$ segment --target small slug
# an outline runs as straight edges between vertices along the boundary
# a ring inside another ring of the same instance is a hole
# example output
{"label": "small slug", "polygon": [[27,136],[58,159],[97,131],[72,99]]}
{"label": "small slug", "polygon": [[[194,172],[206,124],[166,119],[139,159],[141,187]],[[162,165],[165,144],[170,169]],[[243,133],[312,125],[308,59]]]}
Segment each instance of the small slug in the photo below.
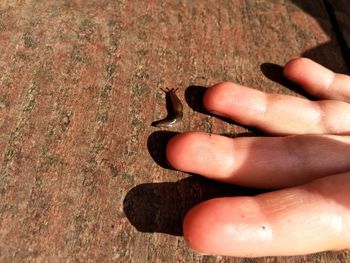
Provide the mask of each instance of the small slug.
{"label": "small slug", "polygon": [[151,126],[160,127],[173,127],[173,126],[181,121],[183,117],[183,106],[179,98],[177,97],[176,92],[179,89],[169,89],[169,88],[165,90],[160,89],[166,93],[167,103],[167,109],[168,113],[167,117],[161,120],[153,122]]}

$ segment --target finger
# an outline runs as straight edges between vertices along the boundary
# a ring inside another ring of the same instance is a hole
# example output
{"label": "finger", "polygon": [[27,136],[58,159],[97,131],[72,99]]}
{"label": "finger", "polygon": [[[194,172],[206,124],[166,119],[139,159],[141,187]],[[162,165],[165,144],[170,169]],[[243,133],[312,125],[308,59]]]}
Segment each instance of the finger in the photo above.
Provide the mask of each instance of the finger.
{"label": "finger", "polygon": [[219,181],[251,187],[258,188],[273,189],[305,183],[317,178],[341,172],[350,171],[350,136],[305,135],[282,137],[253,137],[229,138],[217,135],[195,132],[190,132],[177,135],[169,141],[166,151],[167,160],[174,168],[187,172],[199,174]]}
{"label": "finger", "polygon": [[337,74],[317,63],[309,59],[305,58],[298,58],[288,62],[284,68],[284,75],[291,80],[302,86],[307,92],[316,97],[322,99],[326,99],[341,100],[346,102],[350,102],[350,77],[346,75],[342,74]]}
{"label": "finger", "polygon": [[184,236],[190,247],[196,251],[207,254],[248,257],[298,255],[328,250],[337,250],[350,248],[350,197],[349,193],[350,185],[350,173],[324,178],[306,185],[273,192],[252,197],[232,197],[213,199],[200,204],[189,211],[184,220]]}
{"label": "finger", "polygon": [[340,101],[331,100],[317,101],[311,101],[301,98],[291,96],[275,94],[267,94],[263,92],[235,84],[226,82],[215,85],[206,92],[203,99],[204,106],[210,111],[216,114],[230,118],[244,125],[252,126],[269,133],[278,134],[323,134],[350,134],[350,104]]}

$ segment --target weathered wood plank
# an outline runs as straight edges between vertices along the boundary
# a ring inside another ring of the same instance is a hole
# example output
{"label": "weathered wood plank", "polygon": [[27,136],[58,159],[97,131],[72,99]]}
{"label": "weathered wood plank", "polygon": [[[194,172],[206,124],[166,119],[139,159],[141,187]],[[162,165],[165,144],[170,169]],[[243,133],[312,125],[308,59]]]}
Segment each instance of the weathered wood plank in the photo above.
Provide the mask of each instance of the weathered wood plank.
{"label": "weathered wood plank", "polygon": [[[0,235],[0,262],[42,261],[193,262],[247,262],[242,259],[202,256],[192,253],[181,238],[181,218],[190,207],[202,200],[222,194],[235,194],[255,193],[245,189],[220,185],[179,172],[163,168],[162,145],[173,134],[150,127],[151,122],[164,116],[164,94],[158,89],[170,86],[180,88],[179,97],[197,110],[199,90],[188,86],[198,85],[206,87],[220,81],[229,80],[267,91],[291,94],[295,93],[272,80],[283,81],[273,70],[293,57],[305,54],[338,71],[347,71],[322,1],[285,0],[191,1],[55,1],[23,1],[7,0],[0,2]],[[184,122],[171,132],[196,130],[227,134],[246,132],[244,128],[228,124],[219,119],[206,116],[185,104]],[[248,262],[300,262],[315,260],[330,262],[345,262],[350,260],[348,252],[326,253],[303,257],[255,259]]]}

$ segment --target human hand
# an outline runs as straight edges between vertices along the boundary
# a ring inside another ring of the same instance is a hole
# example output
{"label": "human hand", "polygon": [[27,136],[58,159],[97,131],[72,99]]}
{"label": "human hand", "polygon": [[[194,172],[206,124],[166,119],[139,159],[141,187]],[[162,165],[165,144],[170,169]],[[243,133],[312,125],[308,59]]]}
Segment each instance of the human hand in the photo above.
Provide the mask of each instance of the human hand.
{"label": "human hand", "polygon": [[284,95],[270,94],[230,83],[217,84],[205,93],[203,104],[210,112],[230,118],[239,123],[257,128],[275,137],[242,137],[233,139],[217,135],[195,132],[189,132],[178,135],[169,141],[166,152],[168,162],[175,168],[184,171],[199,174],[215,180],[244,186],[267,189],[280,189],[253,197],[227,197],[213,199],[202,203],[191,209],[186,216],[183,224],[184,236],[190,247],[198,252],[206,254],[253,257],[262,256],[297,255],[329,250],[337,250],[350,248],[350,103],[350,77],[335,73],[308,59],[300,58],[291,61],[283,68],[286,77],[302,86],[307,92],[321,100],[315,101]]}

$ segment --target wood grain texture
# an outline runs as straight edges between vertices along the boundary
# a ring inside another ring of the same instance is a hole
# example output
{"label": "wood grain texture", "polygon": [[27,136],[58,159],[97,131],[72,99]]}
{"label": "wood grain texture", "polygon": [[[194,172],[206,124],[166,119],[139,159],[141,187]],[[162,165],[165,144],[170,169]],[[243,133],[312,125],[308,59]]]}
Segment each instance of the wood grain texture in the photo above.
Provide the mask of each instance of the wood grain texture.
{"label": "wood grain texture", "polygon": [[[348,262],[350,258],[348,251],[324,253],[302,257],[249,259],[203,256],[190,252],[181,236],[181,219],[188,209],[202,200],[221,195],[255,194],[255,191],[216,183],[166,168],[163,153],[165,142],[177,132],[194,130],[225,134],[249,133],[245,128],[230,124],[203,113],[199,100],[204,88],[221,81],[232,81],[270,92],[294,94],[295,87],[280,77],[281,66],[291,58],[302,55],[308,56],[339,72],[346,72],[346,67],[322,1],[287,0],[177,1],[118,1],[112,0],[66,1],[0,0],[0,236],[0,262],[46,261],[51,262],[103,262],[107,261],[124,262]],[[160,130],[150,126],[151,122],[166,115],[164,95],[160,89],[165,87],[179,88],[179,95],[185,106],[183,123],[170,131]]]}

